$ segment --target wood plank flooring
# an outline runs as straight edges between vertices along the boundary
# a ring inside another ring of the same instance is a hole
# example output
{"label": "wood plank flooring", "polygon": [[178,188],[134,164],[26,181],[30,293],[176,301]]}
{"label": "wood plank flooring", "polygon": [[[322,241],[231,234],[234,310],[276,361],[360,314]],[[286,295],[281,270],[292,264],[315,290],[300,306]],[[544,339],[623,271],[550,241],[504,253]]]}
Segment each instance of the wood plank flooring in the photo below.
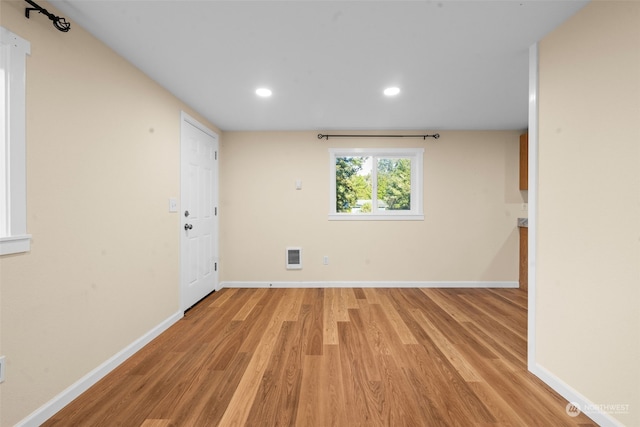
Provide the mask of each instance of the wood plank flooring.
{"label": "wood plank flooring", "polygon": [[331,289],[224,289],[207,297],[173,326],[45,423],[44,426],[132,426],[136,427],[203,426],[596,426],[587,416],[569,417],[565,410],[567,402],[526,370],[527,330],[527,293],[518,289]]}

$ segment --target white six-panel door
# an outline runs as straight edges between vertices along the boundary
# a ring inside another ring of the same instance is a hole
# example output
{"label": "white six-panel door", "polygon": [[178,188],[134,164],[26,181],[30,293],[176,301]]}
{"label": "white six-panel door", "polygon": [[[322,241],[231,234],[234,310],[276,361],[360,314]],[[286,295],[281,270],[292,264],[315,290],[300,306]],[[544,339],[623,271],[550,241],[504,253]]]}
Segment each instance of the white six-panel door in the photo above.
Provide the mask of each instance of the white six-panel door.
{"label": "white six-panel door", "polygon": [[218,225],[217,214],[218,170],[217,165],[218,139],[217,135],[183,112],[181,128],[181,206],[179,212],[180,216],[181,248],[181,309],[186,310],[215,289],[218,282],[217,264],[218,260]]}

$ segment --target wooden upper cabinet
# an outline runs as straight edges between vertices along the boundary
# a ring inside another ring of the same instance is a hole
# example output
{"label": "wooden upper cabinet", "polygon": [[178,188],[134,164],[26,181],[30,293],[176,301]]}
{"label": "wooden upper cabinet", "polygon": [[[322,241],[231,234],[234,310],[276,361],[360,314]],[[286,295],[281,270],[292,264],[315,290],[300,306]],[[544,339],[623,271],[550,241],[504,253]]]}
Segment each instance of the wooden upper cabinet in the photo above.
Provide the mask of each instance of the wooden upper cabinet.
{"label": "wooden upper cabinet", "polygon": [[528,190],[528,133],[523,133],[525,134],[520,135],[520,149],[519,182],[519,190]]}

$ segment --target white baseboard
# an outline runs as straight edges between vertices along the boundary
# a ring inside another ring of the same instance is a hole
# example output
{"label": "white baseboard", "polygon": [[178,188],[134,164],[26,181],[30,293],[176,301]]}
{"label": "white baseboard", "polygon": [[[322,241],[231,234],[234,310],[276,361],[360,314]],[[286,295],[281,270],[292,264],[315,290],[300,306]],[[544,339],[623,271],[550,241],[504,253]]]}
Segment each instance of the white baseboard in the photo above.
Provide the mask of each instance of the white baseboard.
{"label": "white baseboard", "polygon": [[52,399],[15,425],[15,427],[35,427],[39,426],[92,386],[151,341],[183,317],[183,312],[177,312],[165,320],[119,352],[84,376]]}
{"label": "white baseboard", "polygon": [[300,282],[290,281],[229,281],[220,283],[220,288],[518,288],[518,281],[499,281],[495,282],[485,281],[346,281],[342,282],[336,281],[304,281]]}
{"label": "white baseboard", "polygon": [[570,402],[576,404],[580,408],[584,414],[600,426],[605,427],[625,427],[622,423],[615,419],[609,414],[599,410],[599,405],[596,405],[563,381],[546,369],[538,364],[534,364],[529,370],[563,397]]}

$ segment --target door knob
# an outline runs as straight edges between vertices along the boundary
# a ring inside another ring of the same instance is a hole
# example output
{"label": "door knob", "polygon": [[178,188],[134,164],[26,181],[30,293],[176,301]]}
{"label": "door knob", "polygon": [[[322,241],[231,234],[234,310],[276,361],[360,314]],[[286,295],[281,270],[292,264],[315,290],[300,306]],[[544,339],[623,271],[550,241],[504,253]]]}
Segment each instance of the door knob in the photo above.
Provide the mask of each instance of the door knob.
{"label": "door knob", "polygon": [[191,224],[185,224],[184,228],[185,230],[189,230],[193,228],[193,225]]}

